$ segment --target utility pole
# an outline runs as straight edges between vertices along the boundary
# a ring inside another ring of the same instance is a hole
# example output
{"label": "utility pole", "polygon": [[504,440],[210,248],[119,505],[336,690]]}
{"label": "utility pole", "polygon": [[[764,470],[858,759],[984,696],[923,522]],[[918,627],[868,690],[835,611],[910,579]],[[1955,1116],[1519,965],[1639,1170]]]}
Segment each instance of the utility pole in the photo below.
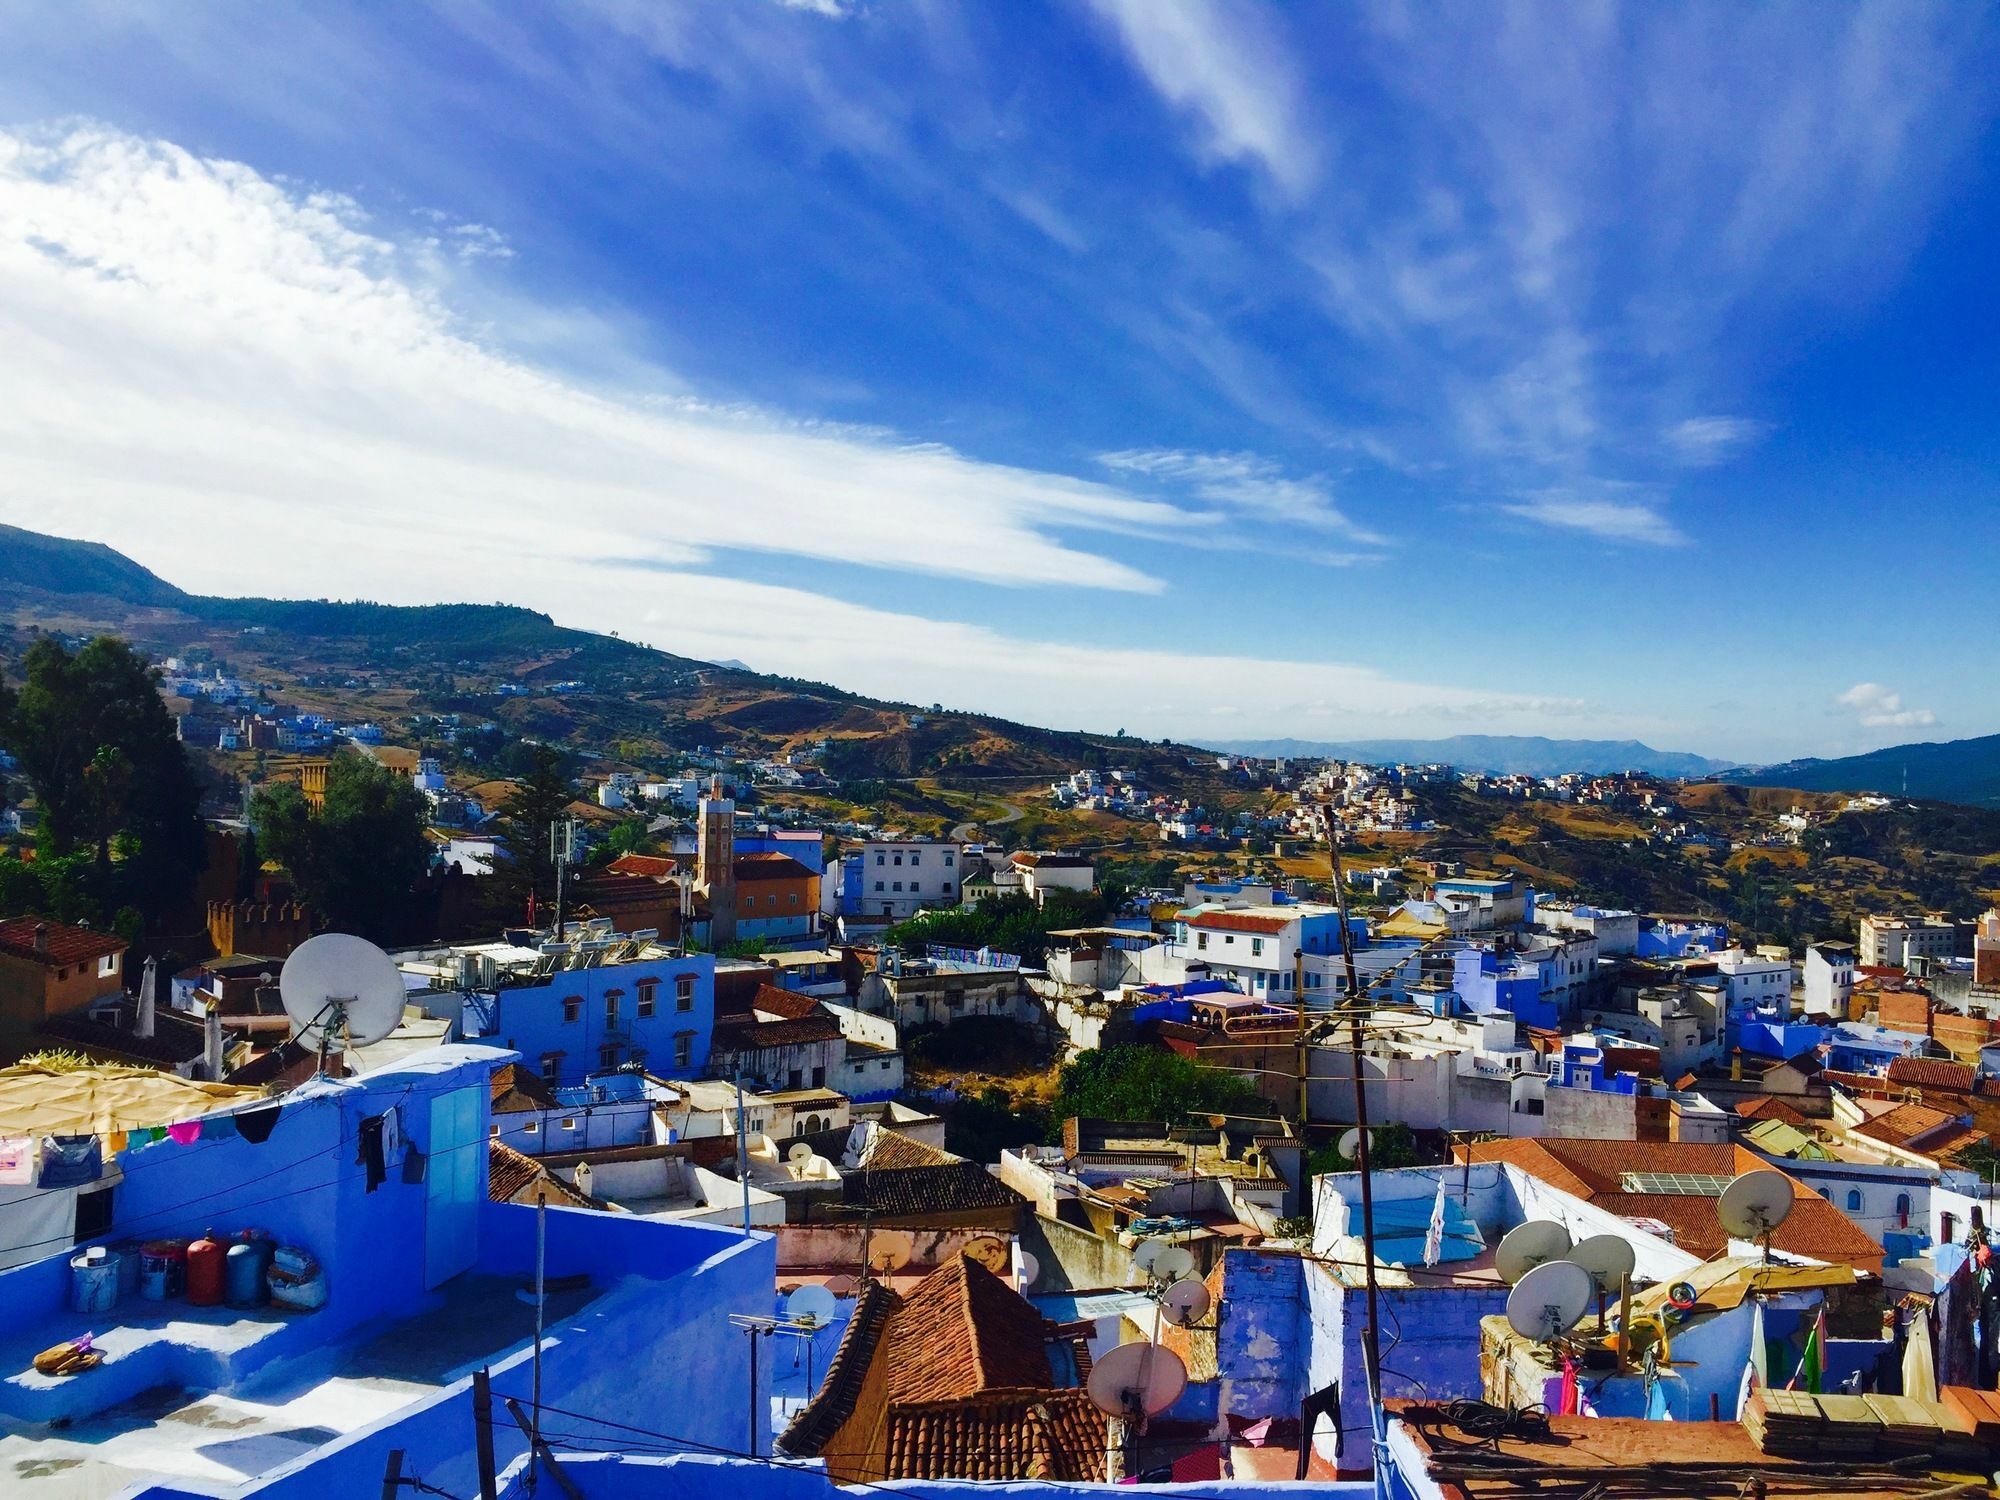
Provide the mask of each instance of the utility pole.
{"label": "utility pole", "polygon": [[1348,990],[1349,1045],[1356,1123],[1356,1163],[1359,1173],[1362,1216],[1363,1264],[1366,1310],[1363,1339],[1371,1427],[1374,1494],[1387,1500],[1389,1460],[1381,1388],[1379,1327],[1369,1128],[1363,1069],[1363,997],[1359,986],[1344,888],[1339,827],[1329,802],[1328,821],[1331,872],[1339,921],[1339,936]]}
{"label": "utility pole", "polygon": [[[1297,1111],[1300,1122],[1301,1142],[1306,1142],[1311,1122],[1308,1069],[1310,1053],[1304,982],[1304,949],[1302,941],[1295,956],[1295,985],[1294,996],[1297,1009],[1297,1021],[1295,1035],[1295,1067],[1297,1082]],[[1310,1150],[1309,1141],[1305,1149]]]}
{"label": "utility pole", "polygon": [[550,832],[551,854],[555,878],[554,924],[552,936],[555,941],[562,941],[564,925],[564,889],[566,869],[572,858],[574,850],[575,818],[565,816],[552,823]]}

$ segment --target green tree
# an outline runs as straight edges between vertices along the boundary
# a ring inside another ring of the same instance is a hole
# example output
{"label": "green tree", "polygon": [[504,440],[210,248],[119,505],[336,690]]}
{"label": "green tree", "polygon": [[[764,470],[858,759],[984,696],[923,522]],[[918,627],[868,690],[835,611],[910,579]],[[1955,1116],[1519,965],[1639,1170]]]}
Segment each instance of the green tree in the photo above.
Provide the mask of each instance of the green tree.
{"label": "green tree", "polygon": [[658,851],[659,841],[647,830],[647,819],[633,818],[620,822],[590,851],[590,864],[602,864],[626,854],[648,854]]}
{"label": "green tree", "polygon": [[60,858],[86,843],[94,846],[100,871],[108,874],[114,848],[120,852],[118,883],[125,900],[154,912],[184,897],[206,858],[196,776],[157,688],[158,674],[126,642],[99,636],[72,655],[56,640],[44,637],[29,648],[24,659],[25,680],[18,692],[0,696],[0,743],[17,758],[42,811],[37,853]]}
{"label": "green tree", "polygon": [[431,861],[425,831],[426,803],[407,778],[357,754],[345,753],[335,756],[329,768],[323,807],[313,813],[296,785],[282,784],[261,790],[252,799],[250,815],[265,850],[288,870],[300,897],[329,927],[377,939],[393,932],[399,912]]}
{"label": "green tree", "polygon": [[1134,1045],[1122,1045],[1085,1052],[1062,1068],[1058,1078],[1058,1096],[1054,1114],[1058,1121],[1074,1116],[1161,1121],[1177,1126],[1189,1116],[1215,1113],[1264,1114],[1269,1107],[1240,1075],[1211,1069],[1166,1049]]}
{"label": "green tree", "polygon": [[538,906],[554,901],[555,869],[551,851],[551,831],[576,796],[562,754],[552,746],[534,745],[525,773],[499,809],[499,827],[508,855],[495,871],[496,888],[517,908],[524,907],[531,894]]}

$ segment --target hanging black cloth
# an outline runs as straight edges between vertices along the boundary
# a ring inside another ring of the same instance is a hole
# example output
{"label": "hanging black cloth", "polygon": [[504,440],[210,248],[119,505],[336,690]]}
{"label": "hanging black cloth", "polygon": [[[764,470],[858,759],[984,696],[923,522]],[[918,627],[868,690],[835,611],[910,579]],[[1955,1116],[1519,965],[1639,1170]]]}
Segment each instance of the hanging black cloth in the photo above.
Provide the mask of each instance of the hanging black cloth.
{"label": "hanging black cloth", "polygon": [[238,1110],[230,1117],[242,1137],[254,1144],[263,1144],[270,1136],[282,1112],[282,1104],[275,1102],[246,1109]]}
{"label": "hanging black cloth", "polygon": [[386,1164],[383,1136],[385,1117],[378,1115],[361,1120],[358,1131],[359,1147],[357,1160],[366,1166],[366,1191],[372,1192],[386,1180]]}

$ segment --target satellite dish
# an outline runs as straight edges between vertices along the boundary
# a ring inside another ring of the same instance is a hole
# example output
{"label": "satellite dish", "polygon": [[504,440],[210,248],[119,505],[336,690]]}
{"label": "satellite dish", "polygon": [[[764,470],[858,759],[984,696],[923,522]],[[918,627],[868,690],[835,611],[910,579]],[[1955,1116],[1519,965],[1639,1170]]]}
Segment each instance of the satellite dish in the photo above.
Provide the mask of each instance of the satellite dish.
{"label": "satellite dish", "polygon": [[1135,1266],[1142,1271],[1150,1273],[1155,1259],[1162,1251],[1169,1247],[1170,1242],[1156,1238],[1148,1238],[1135,1245],[1130,1255]]}
{"label": "satellite dish", "polygon": [[1160,1282],[1175,1283],[1190,1275],[1196,1268],[1195,1256],[1184,1247],[1176,1244],[1167,1244],[1153,1257],[1149,1270],[1151,1276]]}
{"label": "satellite dish", "polygon": [[[1362,1132],[1357,1128],[1350,1128],[1340,1136],[1337,1145],[1338,1154],[1343,1159],[1352,1161],[1357,1159],[1360,1141]],[[1372,1147],[1372,1131],[1369,1141]]]}
{"label": "satellite dish", "polygon": [[1535,1266],[1522,1277],[1507,1299],[1506,1315],[1510,1324],[1521,1336],[1543,1342],[1552,1340],[1578,1323],[1588,1309],[1596,1291],[1590,1272],[1574,1262],[1558,1260]]}
{"label": "satellite dish", "polygon": [[401,973],[383,950],[358,936],[327,932],[306,940],[285,960],[279,980],[280,996],[299,1046],[318,1051],[329,1047],[363,1047],[386,1037],[402,1020],[407,994]]}
{"label": "satellite dish", "polygon": [[1018,1252],[1019,1270],[1019,1286],[1024,1289],[1035,1284],[1040,1276],[1040,1269],[1038,1258],[1026,1250],[1022,1250]]}
{"label": "satellite dish", "polygon": [[1157,1414],[1176,1402],[1188,1382],[1186,1367],[1175,1353],[1149,1341],[1116,1346],[1095,1363],[1085,1388],[1093,1404],[1108,1415],[1137,1420]]}
{"label": "satellite dish", "polygon": [[873,1246],[868,1257],[868,1267],[874,1274],[887,1276],[902,1268],[911,1259],[909,1246],[893,1241]]}
{"label": "satellite dish", "polygon": [[1212,1305],[1212,1298],[1203,1282],[1185,1278],[1168,1287],[1161,1300],[1162,1312],[1167,1321],[1176,1326],[1185,1326],[1197,1322],[1206,1315]]}
{"label": "satellite dish", "polygon": [[1632,1272],[1636,1264],[1635,1252],[1629,1242],[1616,1234],[1600,1234],[1586,1239],[1575,1245],[1568,1258],[1591,1274],[1599,1292],[1605,1292],[1619,1287],[1624,1277]]}
{"label": "satellite dish", "polygon": [[803,1167],[811,1160],[815,1153],[809,1143],[800,1140],[788,1149],[786,1160],[793,1167]]}
{"label": "satellite dish", "polygon": [[1793,1205],[1793,1188],[1790,1179],[1781,1172],[1769,1168],[1746,1172],[1730,1183],[1718,1199],[1717,1212],[1722,1226],[1734,1239],[1765,1240],[1767,1254],[1769,1236],[1788,1217]]}
{"label": "satellite dish", "polygon": [[997,1275],[1006,1276],[1010,1274],[1010,1256],[1008,1243],[993,1236],[985,1236],[969,1242],[962,1251],[965,1257]]}
{"label": "satellite dish", "polygon": [[785,1313],[788,1320],[814,1327],[830,1324],[837,1310],[837,1298],[822,1285],[808,1284],[795,1289],[786,1300]]}
{"label": "satellite dish", "polygon": [[1572,1241],[1567,1229],[1559,1223],[1549,1220],[1534,1220],[1517,1226],[1502,1238],[1495,1252],[1495,1267],[1502,1280],[1511,1285],[1519,1282],[1531,1271],[1542,1264],[1559,1260],[1570,1252]]}

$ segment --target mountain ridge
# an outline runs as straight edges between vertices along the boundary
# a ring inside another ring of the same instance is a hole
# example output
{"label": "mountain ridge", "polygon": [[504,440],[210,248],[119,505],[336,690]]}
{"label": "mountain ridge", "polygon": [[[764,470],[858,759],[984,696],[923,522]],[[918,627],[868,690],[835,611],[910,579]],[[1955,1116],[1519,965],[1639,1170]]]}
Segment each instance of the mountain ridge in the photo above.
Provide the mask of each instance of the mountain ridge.
{"label": "mountain ridge", "polygon": [[1729,772],[1724,779],[1743,785],[1787,787],[1810,791],[1869,793],[1987,807],[2000,807],[2000,734],[1958,740],[1913,742],[1846,757],[1800,759],[1768,766]]}
{"label": "mountain ridge", "polygon": [[1712,775],[1731,768],[1735,763],[1678,751],[1660,751],[1635,740],[1577,740],[1542,737],[1465,735],[1433,739],[1381,739],[1346,741],[1313,741],[1283,738],[1225,742],[1216,748],[1238,754],[1311,758],[1326,757],[1374,763],[1446,763],[1462,770],[1494,774],[1555,775],[1571,772],[1600,775],[1635,770],[1678,778]]}

